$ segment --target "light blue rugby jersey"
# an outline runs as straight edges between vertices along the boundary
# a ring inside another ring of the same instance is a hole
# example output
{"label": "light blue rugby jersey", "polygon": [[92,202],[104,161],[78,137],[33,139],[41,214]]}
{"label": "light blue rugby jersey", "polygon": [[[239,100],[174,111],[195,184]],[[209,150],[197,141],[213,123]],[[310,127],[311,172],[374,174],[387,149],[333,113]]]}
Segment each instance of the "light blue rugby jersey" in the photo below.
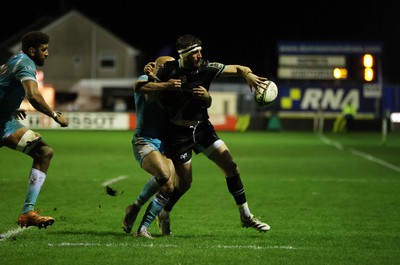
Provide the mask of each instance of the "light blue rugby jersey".
{"label": "light blue rugby jersey", "polygon": [[19,53],[11,57],[5,64],[0,67],[0,114],[7,114],[12,112],[19,108],[21,103],[25,96],[25,92],[22,83],[23,81],[30,80],[36,81],[36,66],[33,60],[30,59],[27,55],[20,51]]}
{"label": "light blue rugby jersey", "polygon": [[[156,101],[150,103],[146,101],[144,93],[134,93],[136,111],[137,125],[135,132],[135,135],[146,137],[162,139],[165,132],[165,128],[167,121],[165,113]],[[142,75],[138,77],[138,81],[148,81],[148,75]]]}

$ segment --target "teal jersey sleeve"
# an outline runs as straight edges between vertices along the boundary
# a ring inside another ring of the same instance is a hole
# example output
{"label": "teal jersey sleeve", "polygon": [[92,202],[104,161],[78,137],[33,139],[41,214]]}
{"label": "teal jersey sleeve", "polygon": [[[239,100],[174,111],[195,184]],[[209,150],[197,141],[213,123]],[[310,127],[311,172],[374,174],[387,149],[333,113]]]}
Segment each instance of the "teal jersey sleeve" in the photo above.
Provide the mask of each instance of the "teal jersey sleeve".
{"label": "teal jersey sleeve", "polygon": [[25,96],[25,91],[23,87],[22,82],[29,80],[36,81],[36,66],[34,62],[26,55],[24,53],[20,52],[9,59],[5,64],[1,66],[0,71],[0,113],[12,112],[20,107],[20,105]]}

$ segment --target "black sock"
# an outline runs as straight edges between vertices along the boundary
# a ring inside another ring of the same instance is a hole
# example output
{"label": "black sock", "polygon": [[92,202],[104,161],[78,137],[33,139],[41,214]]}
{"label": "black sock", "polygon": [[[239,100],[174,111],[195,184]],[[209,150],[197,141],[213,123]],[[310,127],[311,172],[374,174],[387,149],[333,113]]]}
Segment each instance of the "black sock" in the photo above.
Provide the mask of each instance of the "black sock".
{"label": "black sock", "polygon": [[239,174],[235,175],[236,176],[226,178],[226,180],[229,192],[232,194],[237,205],[240,205],[246,202],[246,197],[243,185]]}
{"label": "black sock", "polygon": [[164,210],[169,211],[171,211],[174,206],[184,193],[181,193],[179,190],[175,188],[168,201],[165,205],[164,208]]}

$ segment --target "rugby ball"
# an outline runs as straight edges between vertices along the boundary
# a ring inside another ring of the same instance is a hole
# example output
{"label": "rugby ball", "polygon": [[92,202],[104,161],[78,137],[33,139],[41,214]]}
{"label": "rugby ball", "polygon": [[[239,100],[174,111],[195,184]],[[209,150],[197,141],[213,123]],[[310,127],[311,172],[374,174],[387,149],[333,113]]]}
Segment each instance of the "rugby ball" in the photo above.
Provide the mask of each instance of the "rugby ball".
{"label": "rugby ball", "polygon": [[278,95],[278,88],[275,82],[274,82],[270,80],[267,80],[258,86],[254,92],[254,98],[256,102],[259,106],[268,106],[272,104],[274,102]]}

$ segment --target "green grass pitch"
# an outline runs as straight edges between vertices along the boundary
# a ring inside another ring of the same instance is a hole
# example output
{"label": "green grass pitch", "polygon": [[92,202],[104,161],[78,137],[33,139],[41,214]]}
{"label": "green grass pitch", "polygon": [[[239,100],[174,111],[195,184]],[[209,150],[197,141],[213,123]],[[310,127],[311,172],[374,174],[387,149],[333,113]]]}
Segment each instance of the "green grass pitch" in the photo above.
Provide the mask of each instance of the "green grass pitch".
{"label": "green grass pitch", "polygon": [[[239,166],[249,205],[252,213],[270,225],[271,229],[267,234],[241,227],[238,210],[227,188],[222,172],[202,155],[193,156],[193,186],[176,206],[171,217],[172,237],[161,237],[155,222],[149,229],[155,239],[136,238],[123,232],[121,226],[125,207],[132,203],[149,177],[138,165],[134,159],[131,145],[132,131],[75,131],[66,129],[39,131],[45,139],[56,151],[35,209],[43,209],[42,214],[53,216],[57,221],[46,229],[31,228],[22,230],[15,224],[24,199],[31,162],[29,157],[3,147],[0,152],[0,264],[52,264],[219,264],[308,264],[398,264],[400,258],[400,135],[390,134],[384,146],[378,133],[352,133],[340,135],[331,134],[320,136],[307,132],[249,132],[237,133],[219,132],[220,137],[226,142]],[[106,184],[116,190],[116,196],[106,195],[105,188]],[[139,214],[134,226],[135,230],[147,204]]]}

